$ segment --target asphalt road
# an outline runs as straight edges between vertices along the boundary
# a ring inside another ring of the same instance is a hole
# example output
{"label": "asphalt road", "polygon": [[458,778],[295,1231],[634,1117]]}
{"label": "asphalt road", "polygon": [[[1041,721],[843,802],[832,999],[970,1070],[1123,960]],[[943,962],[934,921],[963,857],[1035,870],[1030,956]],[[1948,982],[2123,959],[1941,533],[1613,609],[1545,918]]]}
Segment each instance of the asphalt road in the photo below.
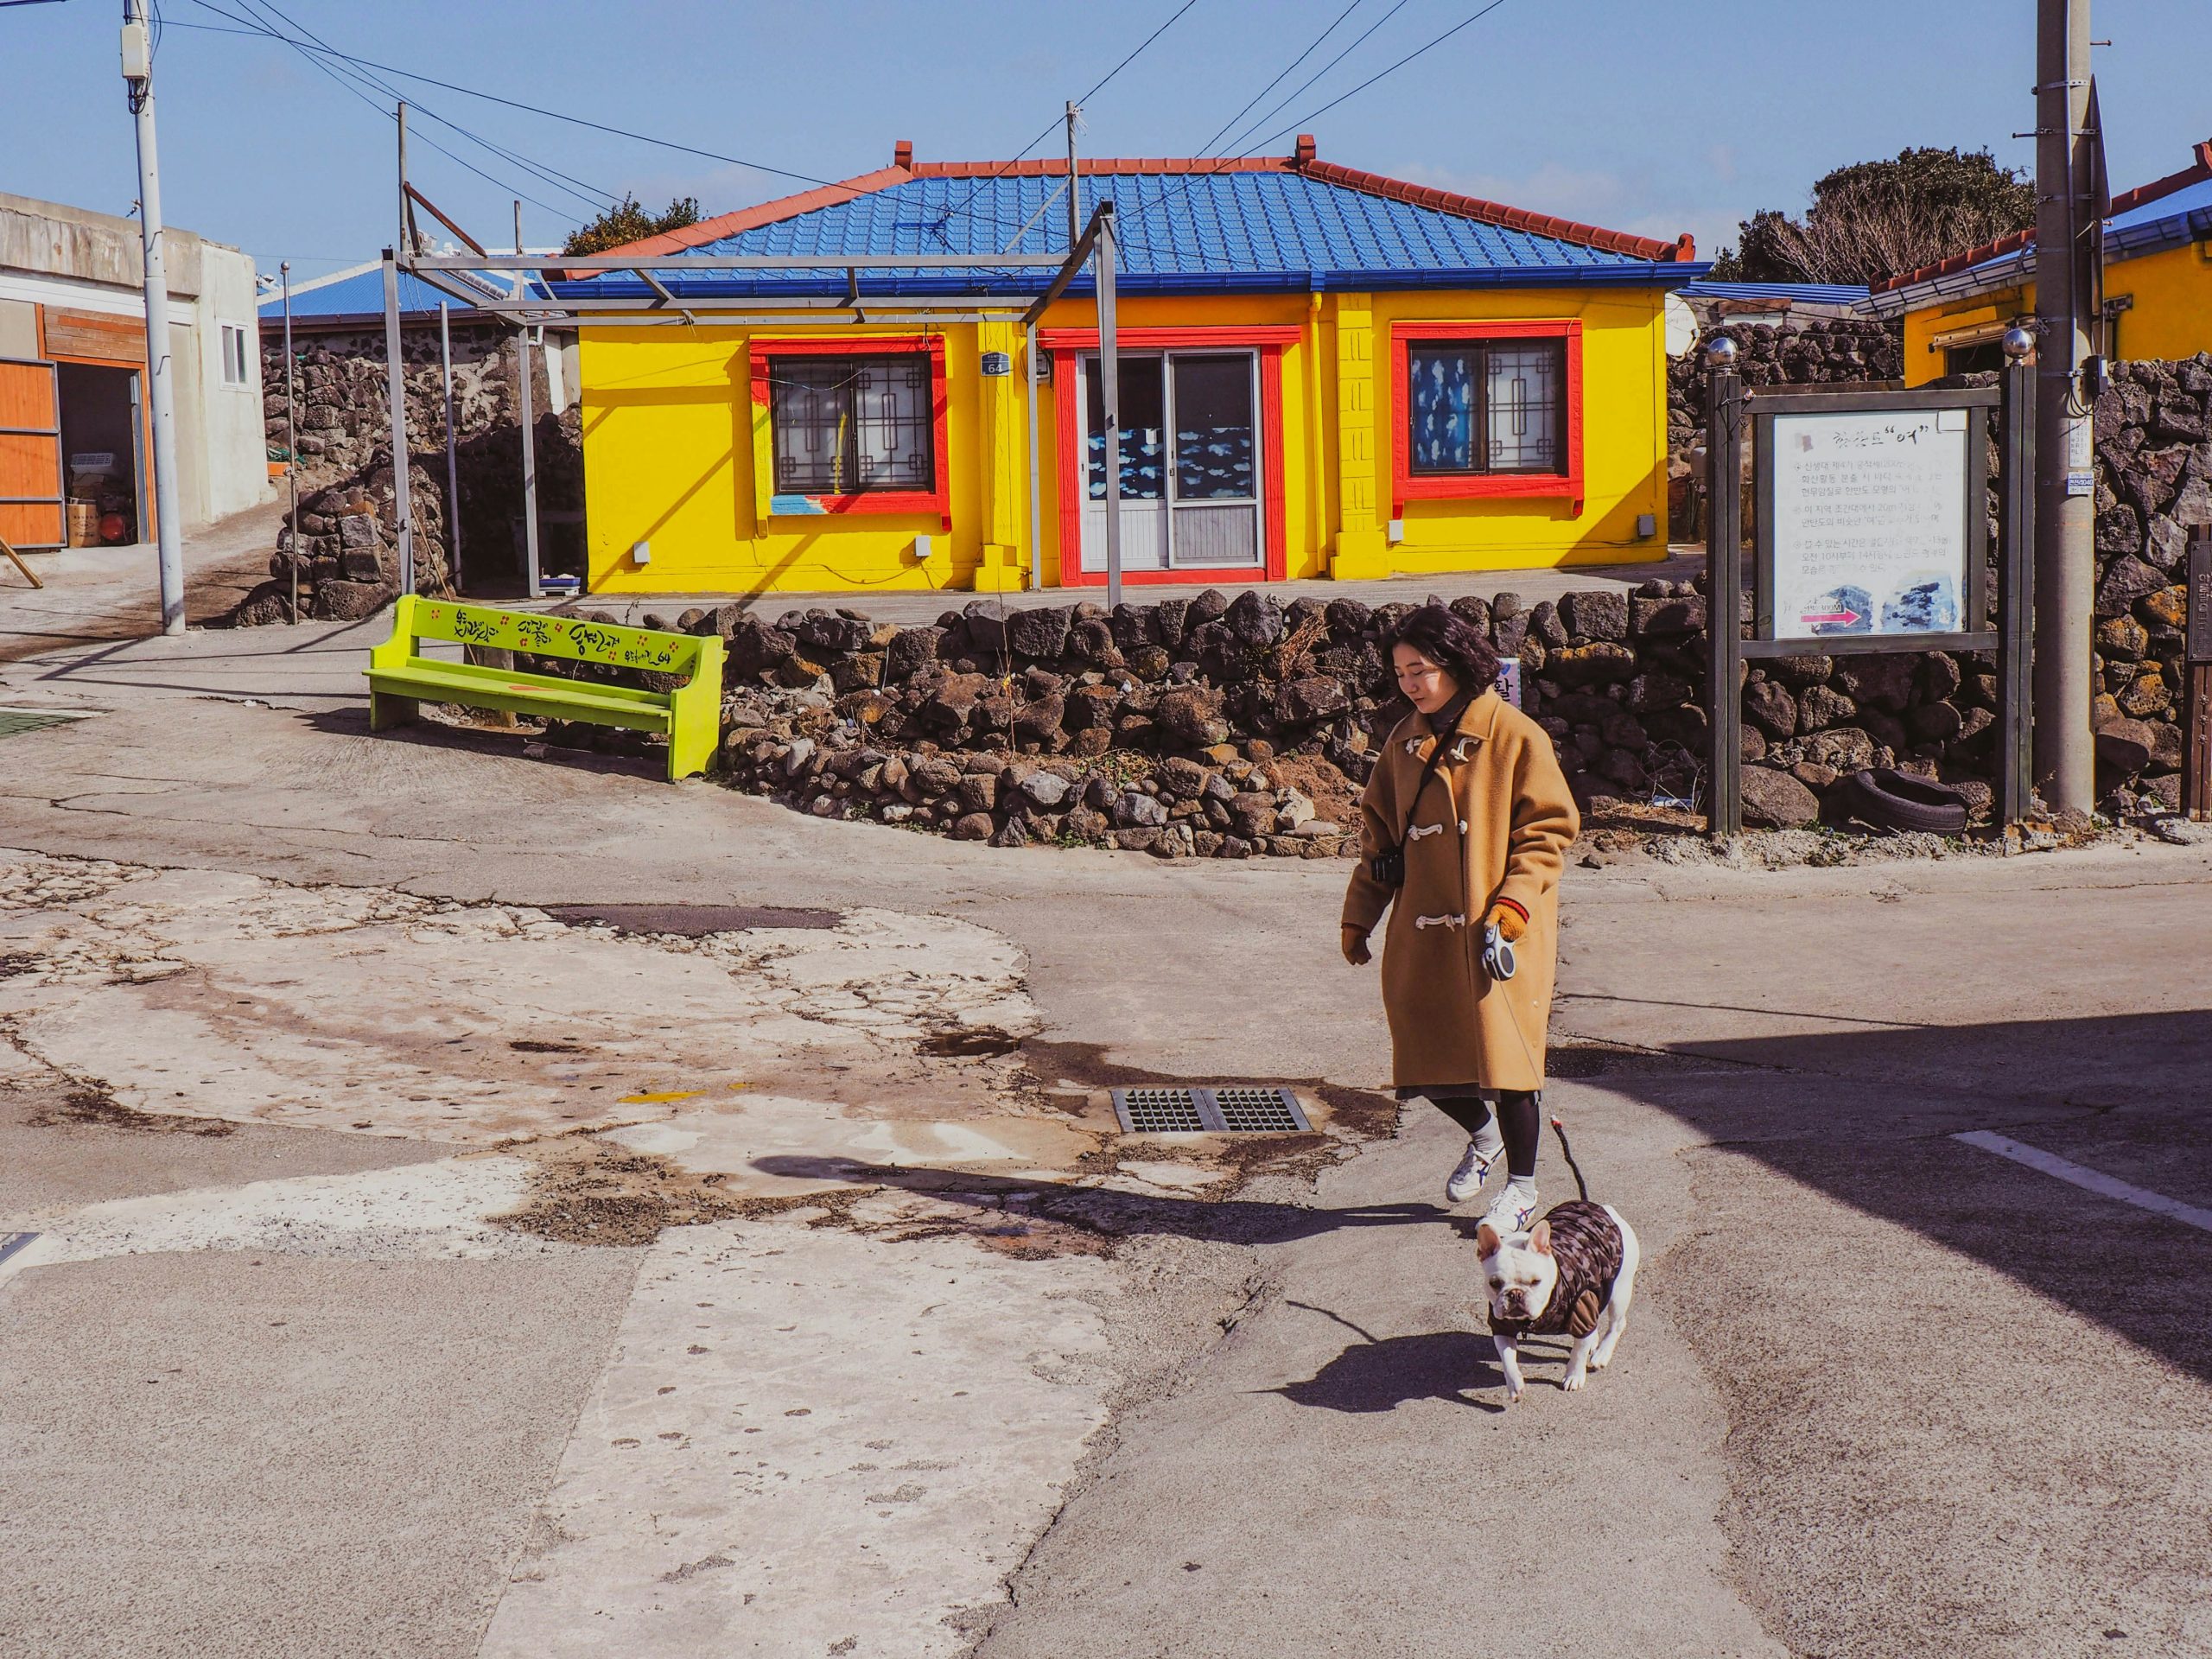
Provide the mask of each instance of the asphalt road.
{"label": "asphalt road", "polygon": [[[2203,1115],[2212,1094],[2212,849],[2159,848],[1764,874],[1635,861],[1569,872],[1559,1033],[1636,1051],[1571,1050],[1555,1090],[1592,1179],[1644,1233],[1648,1277],[1615,1367],[1570,1397],[1538,1357],[1529,1399],[1506,1411],[1471,1302],[1470,1249],[1435,1206],[1454,1148],[1432,1116],[1325,1174],[1301,1213],[1255,1216],[1252,1296],[1230,1329],[1161,1389],[1128,1401],[979,1643],[984,1655],[1422,1655],[1491,1645],[1606,1655],[2183,1656],[2212,1651],[2212,1237],[1952,1139],[1986,1128],[2195,1204],[2212,1203]],[[899,908],[960,915],[1014,939],[1054,1039],[1170,1076],[1303,1076],[1372,1086],[1387,1065],[1372,982],[1335,957],[1335,865],[1165,866],[1136,855],[999,851],[807,819],[702,785],[670,788],[619,766],[523,759],[511,740],[372,738],[334,677],[287,692],[268,656],[226,665],[207,648],[190,668],[67,683],[11,669],[11,695],[98,697],[116,712],[4,742],[0,845],[511,901]],[[0,1597],[85,1573],[140,1586],[204,1562],[146,1529],[146,1478],[245,1569],[194,1592],[234,1629],[296,1633],[302,1606],[327,1616],[295,1652],[391,1651],[353,1580],[295,1570],[326,1548],[381,1554],[390,1603],[426,1620],[416,1652],[468,1653],[526,1493],[577,1406],[621,1275],[551,1286],[505,1263],[459,1263],[450,1279],[296,1278],[275,1301],[329,1313],[328,1351],[359,1379],[366,1433],[345,1497],[303,1489],[289,1529],[240,1513],[264,1424],[315,1413],[288,1382],[273,1417],[219,1408],[276,1370],[291,1314],[199,1256],[26,1275],[7,1292]],[[476,1386],[456,1330],[493,1320],[529,1363],[482,1403],[494,1457],[404,1405]],[[181,1416],[116,1399],[180,1362],[203,1377]],[[106,1157],[104,1189],[174,1179],[143,1141]],[[67,1478],[106,1413],[97,1478]],[[452,1478],[481,1492],[476,1503],[428,1498]],[[1548,1148],[1547,1198],[1568,1190]]]}

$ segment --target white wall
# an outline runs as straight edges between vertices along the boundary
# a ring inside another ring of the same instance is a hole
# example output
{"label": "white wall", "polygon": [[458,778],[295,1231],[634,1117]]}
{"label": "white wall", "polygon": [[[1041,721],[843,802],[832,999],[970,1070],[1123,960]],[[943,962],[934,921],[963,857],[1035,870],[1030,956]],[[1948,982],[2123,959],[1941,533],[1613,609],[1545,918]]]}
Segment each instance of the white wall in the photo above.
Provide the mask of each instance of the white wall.
{"label": "white wall", "polygon": [[[258,321],[252,261],[245,253],[219,245],[201,244],[201,280],[194,329],[198,385],[192,391],[199,414],[200,441],[181,446],[199,469],[199,491],[186,485],[188,524],[223,517],[270,499],[262,391]],[[225,323],[243,330],[245,377],[244,385],[226,385],[223,380],[222,327]],[[177,391],[181,420],[186,415],[188,376],[180,376]]]}

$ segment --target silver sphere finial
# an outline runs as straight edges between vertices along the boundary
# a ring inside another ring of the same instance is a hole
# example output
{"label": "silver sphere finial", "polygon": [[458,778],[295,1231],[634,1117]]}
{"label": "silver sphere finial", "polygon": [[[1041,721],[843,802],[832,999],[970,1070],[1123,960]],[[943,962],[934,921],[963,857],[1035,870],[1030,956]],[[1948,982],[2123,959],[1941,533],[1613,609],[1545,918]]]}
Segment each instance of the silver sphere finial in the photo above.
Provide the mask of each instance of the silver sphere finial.
{"label": "silver sphere finial", "polygon": [[1713,368],[1724,371],[1732,367],[1738,356],[1738,346],[1731,337],[1724,334],[1716,337],[1707,345],[1707,353],[1709,364]]}
{"label": "silver sphere finial", "polygon": [[2035,350],[2036,338],[2032,332],[2016,324],[2005,331],[2002,340],[2002,348],[2005,357],[2015,363],[2024,360]]}

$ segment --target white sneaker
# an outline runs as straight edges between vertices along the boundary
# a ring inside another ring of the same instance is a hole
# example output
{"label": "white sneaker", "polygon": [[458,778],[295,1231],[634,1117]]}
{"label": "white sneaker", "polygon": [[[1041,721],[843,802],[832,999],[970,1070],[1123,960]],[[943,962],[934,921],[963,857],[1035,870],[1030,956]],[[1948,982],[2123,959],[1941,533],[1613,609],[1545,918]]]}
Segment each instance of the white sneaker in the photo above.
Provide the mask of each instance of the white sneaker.
{"label": "white sneaker", "polygon": [[1535,1215],[1539,1199],[1534,1182],[1510,1181],[1485,1213],[1483,1220],[1501,1236],[1525,1232]]}
{"label": "white sneaker", "polygon": [[1454,1205],[1462,1203],[1476,1195],[1484,1184],[1489,1173],[1503,1153],[1503,1146],[1486,1147],[1471,1138],[1461,1159],[1447,1180],[1446,1190],[1447,1201]]}

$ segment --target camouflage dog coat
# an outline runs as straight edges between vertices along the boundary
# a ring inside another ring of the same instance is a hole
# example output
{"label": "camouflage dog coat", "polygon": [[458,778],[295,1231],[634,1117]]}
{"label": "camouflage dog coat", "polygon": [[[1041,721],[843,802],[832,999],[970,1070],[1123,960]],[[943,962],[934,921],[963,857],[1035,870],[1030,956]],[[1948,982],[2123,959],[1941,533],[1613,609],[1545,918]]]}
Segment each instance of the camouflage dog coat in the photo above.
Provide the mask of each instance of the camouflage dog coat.
{"label": "camouflage dog coat", "polygon": [[1544,1218],[1549,1224],[1552,1251],[1560,1274],[1542,1316],[1529,1321],[1503,1322],[1492,1313],[1491,1329],[1514,1336],[1567,1334],[1578,1339],[1590,1336],[1608,1301],[1624,1258],[1620,1225],[1600,1205],[1586,1200],[1571,1200],[1554,1207]]}

